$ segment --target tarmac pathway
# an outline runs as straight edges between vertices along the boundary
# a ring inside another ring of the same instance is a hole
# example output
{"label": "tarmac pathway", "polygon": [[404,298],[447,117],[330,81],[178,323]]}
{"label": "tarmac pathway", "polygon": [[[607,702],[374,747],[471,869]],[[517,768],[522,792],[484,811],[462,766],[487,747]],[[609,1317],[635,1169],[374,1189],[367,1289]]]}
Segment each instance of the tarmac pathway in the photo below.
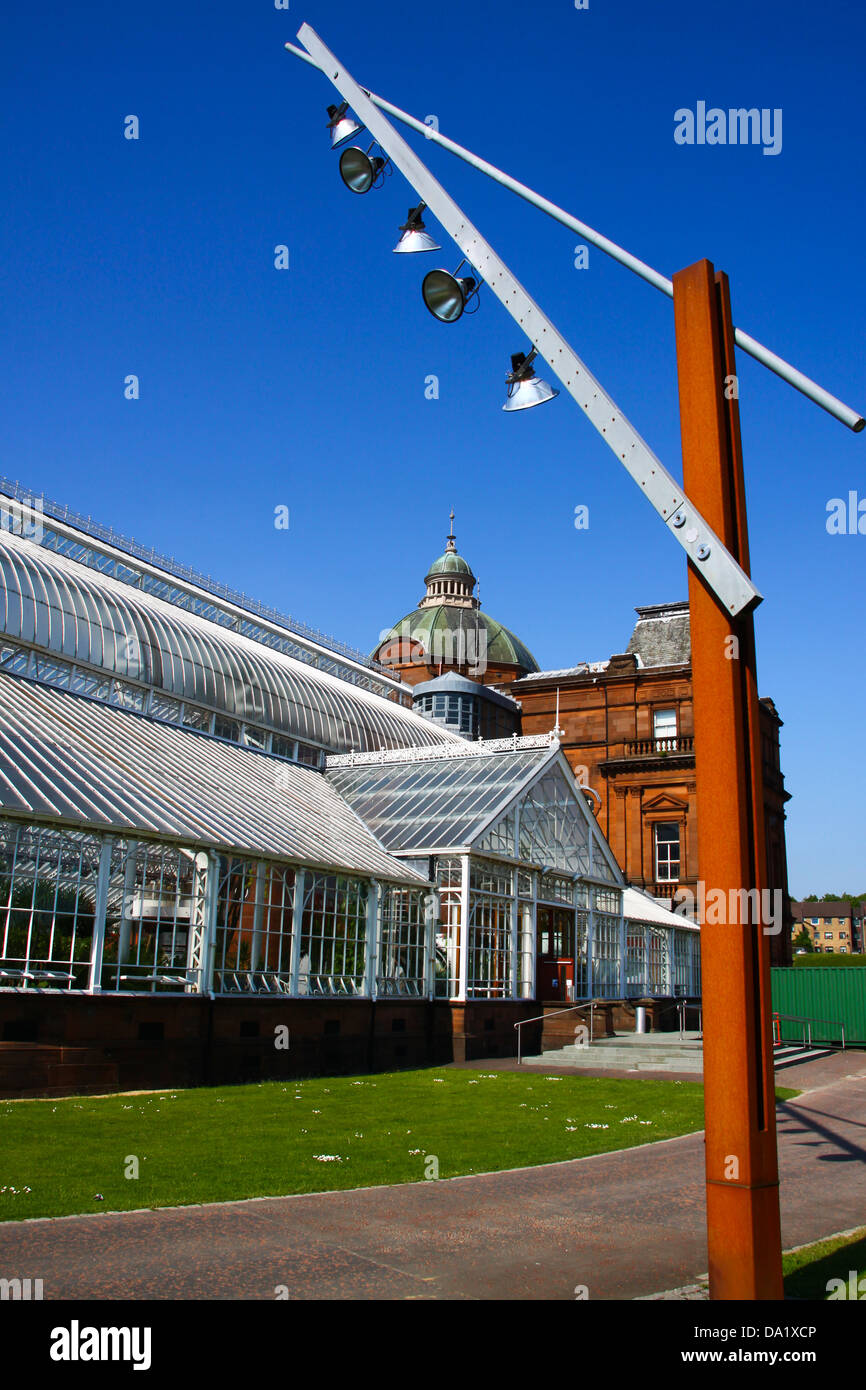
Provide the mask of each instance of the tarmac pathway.
{"label": "tarmac pathway", "polygon": [[[8,1223],[0,1227],[0,1274],[43,1279],[45,1299],[416,1299],[455,1300],[574,1299],[578,1286],[586,1286],[589,1299],[632,1299],[689,1284],[706,1268],[702,1136],[697,1134],[629,1150],[546,1166],[436,1182],[138,1212]],[[827,1058],[817,1088],[781,1106],[778,1115],[784,1245],[789,1248],[866,1222],[866,1053]],[[806,1085],[795,1069],[779,1077],[779,1084]]]}

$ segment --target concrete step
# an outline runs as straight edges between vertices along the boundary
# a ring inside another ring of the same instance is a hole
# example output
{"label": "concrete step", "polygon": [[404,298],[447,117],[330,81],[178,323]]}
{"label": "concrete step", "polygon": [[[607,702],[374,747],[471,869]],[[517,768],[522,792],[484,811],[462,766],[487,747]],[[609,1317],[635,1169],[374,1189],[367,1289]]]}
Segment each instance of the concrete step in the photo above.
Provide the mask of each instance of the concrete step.
{"label": "concrete step", "polygon": [[[684,1041],[673,1041],[663,1035],[629,1035],[607,1039],[601,1039],[588,1046],[578,1047],[573,1045],[543,1051],[540,1055],[523,1058],[527,1066],[550,1067],[560,1065],[582,1070],[612,1070],[703,1074],[703,1049],[696,1035]],[[825,1055],[825,1050],[789,1045],[774,1048],[774,1065],[784,1072],[784,1065],[810,1061]]]}
{"label": "concrete step", "polygon": [[527,1065],[550,1066],[561,1065],[586,1070],[599,1070],[644,1071],[703,1074],[703,1057],[701,1048],[687,1047],[680,1050],[654,1048],[620,1047],[607,1043],[581,1047],[567,1047],[545,1052],[538,1056],[524,1059]]}
{"label": "concrete step", "polygon": [[[557,1063],[588,1070],[659,1071],[703,1073],[702,1038],[700,1032],[690,1031],[681,1036],[678,1032],[638,1033],[632,1032],[596,1039],[588,1045],[578,1046],[574,1042],[559,1047],[552,1039],[538,1056],[537,1065],[553,1065]],[[534,1060],[528,1058],[527,1062],[532,1064]]]}

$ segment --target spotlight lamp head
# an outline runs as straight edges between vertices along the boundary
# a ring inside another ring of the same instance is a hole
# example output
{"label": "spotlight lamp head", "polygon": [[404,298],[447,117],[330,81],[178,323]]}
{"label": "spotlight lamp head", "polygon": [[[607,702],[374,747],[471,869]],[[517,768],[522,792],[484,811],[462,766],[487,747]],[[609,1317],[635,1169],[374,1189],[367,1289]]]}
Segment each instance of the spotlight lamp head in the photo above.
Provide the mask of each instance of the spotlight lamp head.
{"label": "spotlight lamp head", "polygon": [[375,142],[365,151],[354,145],[344,149],[340,157],[339,166],[341,178],[349,190],[358,194],[365,193],[375,186],[390,160],[379,156],[370,156],[375,146]]}
{"label": "spotlight lamp head", "polygon": [[559,395],[559,391],[551,386],[536,375],[533,364],[538,350],[533,348],[529,354],[519,353],[511,356],[511,370],[506,376],[508,391],[507,401],[502,408],[506,411],[516,411],[532,407],[553,399]]}
{"label": "spotlight lamp head", "polygon": [[426,231],[422,219],[422,214],[427,205],[422,202],[417,207],[409,209],[407,220],[399,229],[402,234],[397,245],[392,249],[396,253],[411,253],[433,251],[441,249],[438,245]]}
{"label": "spotlight lamp head", "polygon": [[347,115],[348,107],[348,102],[344,101],[338,106],[330,105],[327,109],[329,119],[328,128],[331,135],[331,148],[336,149],[341,147],[364,130],[364,126],[359,123],[354,117]]}
{"label": "spotlight lamp head", "polygon": [[469,304],[478,294],[482,283],[471,276],[458,277],[458,272],[465,263],[464,259],[453,274],[440,269],[431,271],[426,275],[422,284],[422,297],[427,308],[439,321],[448,323],[457,321],[467,309]]}

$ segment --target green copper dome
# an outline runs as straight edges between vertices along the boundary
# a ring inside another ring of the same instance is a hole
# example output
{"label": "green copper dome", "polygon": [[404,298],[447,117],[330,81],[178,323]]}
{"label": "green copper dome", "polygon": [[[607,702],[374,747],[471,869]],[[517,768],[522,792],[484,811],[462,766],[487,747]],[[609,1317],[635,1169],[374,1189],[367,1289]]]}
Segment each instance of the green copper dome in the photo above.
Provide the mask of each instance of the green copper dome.
{"label": "green copper dome", "polygon": [[446,550],[432,565],[425,578],[427,594],[418,607],[381,635],[374,657],[385,646],[397,640],[414,642],[422,649],[426,664],[433,666],[464,667],[480,678],[489,665],[515,666],[524,674],[538,671],[539,667],[532,654],[513,632],[480,610],[480,600],[474,593],[476,578],[468,562],[458,553],[453,529],[454,511],[450,515],[451,524]]}
{"label": "green copper dome", "polygon": [[468,562],[453,549],[449,549],[433,562],[425,579],[441,574],[459,574],[467,576],[474,580],[475,577]]}
{"label": "green copper dome", "polygon": [[527,674],[540,669],[532,653],[514,633],[482,610],[442,605],[416,608],[381,637],[379,647],[398,638],[413,640],[421,645],[433,662],[443,660],[448,664],[449,643],[456,663],[462,645],[470,663],[484,656],[486,642],[486,664],[515,665]]}

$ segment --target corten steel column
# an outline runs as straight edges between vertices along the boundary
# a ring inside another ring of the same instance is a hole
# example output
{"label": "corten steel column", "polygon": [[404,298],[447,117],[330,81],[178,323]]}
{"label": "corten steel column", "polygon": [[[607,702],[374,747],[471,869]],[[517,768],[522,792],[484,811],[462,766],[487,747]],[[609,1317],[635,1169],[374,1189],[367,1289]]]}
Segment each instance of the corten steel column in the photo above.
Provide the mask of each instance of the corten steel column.
{"label": "corten steel column", "polygon": [[[759,921],[739,921],[753,914],[729,910],[744,900],[730,891],[766,887],[763,796],[753,617],[749,614],[733,621],[689,563],[689,586],[694,707],[699,871],[707,892],[722,889],[727,909],[727,925],[701,925],[708,1248],[711,1298],[726,1300],[783,1298],[770,996],[769,941]],[[727,277],[703,260],[673,276],[685,492],[745,571],[750,572],[733,344]]]}

